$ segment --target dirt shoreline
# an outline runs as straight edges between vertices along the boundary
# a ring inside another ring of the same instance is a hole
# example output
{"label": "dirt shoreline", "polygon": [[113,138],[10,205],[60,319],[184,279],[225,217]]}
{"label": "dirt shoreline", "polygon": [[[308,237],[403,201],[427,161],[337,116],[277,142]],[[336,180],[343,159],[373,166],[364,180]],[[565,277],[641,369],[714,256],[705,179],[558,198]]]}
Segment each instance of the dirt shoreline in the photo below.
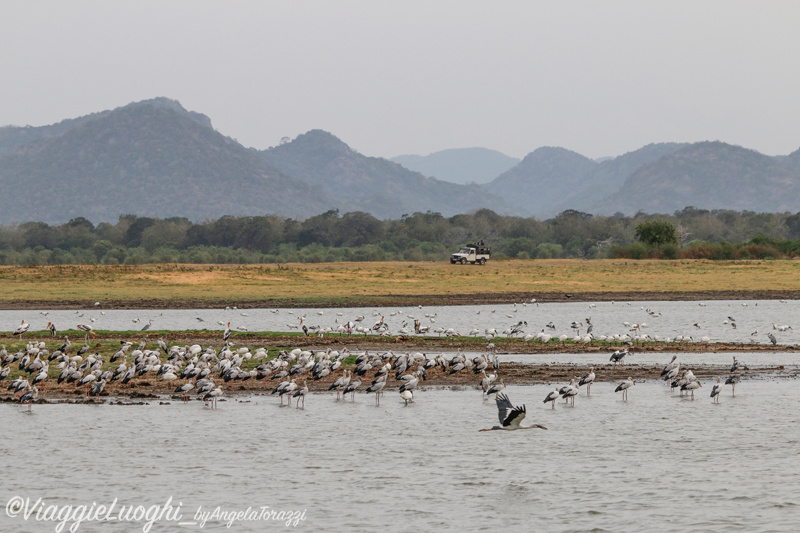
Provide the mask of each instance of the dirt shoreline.
{"label": "dirt shoreline", "polygon": [[118,299],[83,300],[40,300],[0,301],[0,310],[66,310],[95,308],[95,302],[100,301],[99,309],[209,309],[235,305],[240,308],[315,308],[390,307],[464,305],[491,305],[530,302],[534,299],[541,303],[561,302],[646,301],[697,301],[720,300],[767,300],[800,299],[800,290],[757,290],[751,291],[727,290],[723,291],[691,291],[657,292],[636,291],[626,292],[489,292],[455,295],[385,295],[363,296],[342,302],[338,301],[307,299],[263,299],[248,301],[233,301],[221,299],[156,299],[148,298],[124,300]]}
{"label": "dirt shoreline", "polygon": [[[770,344],[698,343],[637,343],[632,348],[632,353],[624,364],[616,366],[607,361],[616,347],[606,344],[577,345],[573,344],[524,342],[520,339],[495,338],[494,342],[499,352],[509,354],[527,354],[533,356],[530,362],[503,362],[498,373],[498,381],[503,380],[506,385],[565,384],[572,378],[589,373],[589,365],[555,364],[536,357],[556,353],[596,353],[598,364],[593,365],[597,382],[615,382],[631,377],[636,381],[659,380],[662,365],[642,365],[635,362],[636,352],[678,353],[699,352],[794,352],[800,350],[800,346],[774,346]],[[422,352],[430,355],[441,352],[453,352],[460,347],[470,354],[483,352],[487,346],[486,340],[476,338],[418,337],[405,339],[373,337],[366,338],[327,336],[323,338],[276,334],[267,336],[254,334],[237,334],[234,338],[235,346],[264,347],[292,347],[323,350],[328,348],[340,350],[346,346],[353,352],[364,351],[405,353]],[[73,384],[57,384],[53,372],[40,391],[40,404],[50,400],[84,403],[115,401],[124,403],[159,401],[163,402],[180,401],[180,397],[174,394],[175,388],[187,380],[177,380],[170,384],[153,377],[135,379],[129,384],[109,383],[103,395],[95,400],[84,398],[84,388],[79,389]],[[443,387],[476,390],[481,377],[466,370],[453,377],[436,368],[429,370],[428,378],[420,388]],[[162,336],[168,345],[183,344],[219,345],[219,332],[154,332],[146,336],[150,344]],[[271,393],[278,381],[267,379],[224,382],[217,377],[217,384],[222,386],[225,397]],[[747,370],[741,378],[794,379],[800,377],[800,360],[790,354],[785,365]],[[725,365],[697,365],[690,367],[702,382],[728,376],[729,367]],[[307,377],[310,392],[324,392],[342,372],[338,371],[317,382]],[[96,341],[113,342],[130,339],[120,334],[102,333]],[[15,402],[17,398],[3,386],[0,390],[0,402]],[[392,374],[386,394],[395,394],[399,385]],[[361,394],[369,386],[373,371],[362,379]]]}
{"label": "dirt shoreline", "polygon": [[[176,386],[186,381],[180,380],[171,385],[153,378],[133,380],[129,385],[109,384],[103,394],[96,398],[85,398],[85,387],[79,389],[72,385],[52,383],[41,392],[37,403],[62,402],[76,403],[135,402],[181,402],[181,395],[173,393]],[[526,386],[546,384],[553,385],[566,385],[570,379],[586,375],[590,370],[588,365],[502,363],[497,382],[503,381],[505,385]],[[661,365],[622,364],[616,367],[610,363],[592,366],[596,376],[595,383],[617,382],[630,378],[637,382],[651,381],[660,382]],[[478,394],[481,376],[465,371],[456,377],[444,374],[439,369],[429,370],[429,379],[420,384],[419,389],[446,388],[457,390],[475,390]],[[279,382],[271,379],[224,382],[219,378],[216,383],[223,388],[224,394],[227,398],[253,395],[270,395]],[[779,366],[744,371],[742,381],[753,379],[797,379],[800,375],[800,366]],[[709,394],[711,382],[718,377],[725,379],[729,374],[727,366],[713,365],[695,365],[690,368],[700,381],[708,386]],[[328,391],[329,387],[341,373],[337,372],[335,376],[329,376],[318,381],[308,379],[307,384],[311,393],[335,395],[335,391]],[[391,373],[385,394],[392,395],[397,393],[400,384]],[[372,378],[371,374],[362,379],[362,384],[356,394],[363,399],[365,390],[370,384]],[[9,403],[19,401],[10,392],[3,390],[0,394],[0,402]],[[196,394],[190,394],[190,401],[200,401]],[[303,377],[297,381],[302,386]]]}

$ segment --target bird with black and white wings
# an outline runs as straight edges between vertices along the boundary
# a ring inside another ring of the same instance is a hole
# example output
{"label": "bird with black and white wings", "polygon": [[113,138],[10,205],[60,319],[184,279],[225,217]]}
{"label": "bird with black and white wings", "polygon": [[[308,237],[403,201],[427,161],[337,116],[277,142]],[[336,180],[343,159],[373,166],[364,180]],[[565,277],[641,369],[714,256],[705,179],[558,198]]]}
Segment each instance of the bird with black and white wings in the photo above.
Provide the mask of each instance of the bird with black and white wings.
{"label": "bird with black and white wings", "polygon": [[19,327],[17,327],[13,333],[14,336],[19,336],[21,341],[21,338],[22,334],[23,334],[29,330],[30,326],[30,324],[25,322],[23,318]]}
{"label": "bird with black and white wings", "polygon": [[547,429],[546,427],[536,424],[529,426],[520,426],[526,415],[526,410],[525,405],[519,406],[513,406],[508,397],[505,393],[499,393],[496,397],[496,403],[498,410],[498,417],[501,425],[490,428],[482,429],[480,431],[502,430],[509,431],[521,429]]}
{"label": "bird with black and white wings", "polygon": [[717,382],[712,388],[710,396],[714,401],[714,403],[719,403],[719,396],[722,389],[722,387],[721,378],[717,377]]}

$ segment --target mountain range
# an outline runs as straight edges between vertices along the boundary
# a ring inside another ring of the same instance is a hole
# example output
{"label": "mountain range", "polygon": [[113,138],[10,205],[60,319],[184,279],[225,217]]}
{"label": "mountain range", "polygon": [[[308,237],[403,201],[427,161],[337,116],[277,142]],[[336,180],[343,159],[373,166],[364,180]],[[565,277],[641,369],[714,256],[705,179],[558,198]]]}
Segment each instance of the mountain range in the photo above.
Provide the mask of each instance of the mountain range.
{"label": "mountain range", "polygon": [[424,175],[455,183],[463,184],[472,183],[482,184],[487,183],[519,163],[520,159],[508,156],[498,151],[477,147],[475,148],[460,148],[443,150],[425,156],[417,155],[400,155],[389,159],[394,162]]}
{"label": "mountain range", "polygon": [[403,214],[432,211],[448,216],[488,208],[502,214],[547,218],[568,209],[601,214],[648,212],[670,213],[690,205],[698,208],[764,211],[796,211],[800,205],[800,149],[786,156],[772,157],[741,147],[718,142],[652,144],[618,157],[596,161],[561,147],[539,147],[519,161],[492,150],[477,148],[448,150],[425,156],[399,156],[392,160],[361,155],[331,133],[315,129],[267,150],[248,148],[214,130],[210,118],[200,113],[185,110],[175,99],[155,98],[41,127],[0,127],[0,224],[34,221],[61,223],[80,216],[96,222],[115,222],[122,213],[164,218],[185,217],[195,221],[222,217],[271,214],[304,218],[336,208],[343,212],[365,211],[379,218],[400,218]]}

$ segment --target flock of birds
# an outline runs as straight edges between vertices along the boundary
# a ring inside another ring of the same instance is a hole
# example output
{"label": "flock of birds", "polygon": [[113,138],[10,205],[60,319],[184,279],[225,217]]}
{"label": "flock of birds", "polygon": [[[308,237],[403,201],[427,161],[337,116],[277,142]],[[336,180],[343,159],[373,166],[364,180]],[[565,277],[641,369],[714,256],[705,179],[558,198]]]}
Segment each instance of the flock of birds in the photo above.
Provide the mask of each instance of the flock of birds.
{"label": "flock of birds", "polygon": [[[104,367],[105,357],[91,349],[88,337],[96,337],[91,325],[77,325],[85,334],[83,345],[73,352],[69,337],[52,353],[44,341],[30,341],[24,350],[9,354],[4,345],[0,351],[0,382],[9,376],[12,363],[29,376],[16,378],[6,388],[19,395],[19,401],[31,406],[50,379],[50,365],[58,370],[57,383],[75,384],[88,397],[100,396],[109,384],[117,382],[123,387],[135,379],[153,379],[177,385],[173,392],[187,402],[192,392],[214,409],[224,390],[216,383],[252,379],[278,382],[270,393],[279,397],[281,405],[291,406],[294,399],[296,408],[305,408],[305,399],[309,392],[308,380],[318,381],[342,371],[327,389],[337,393],[337,400],[354,399],[356,391],[375,394],[375,405],[380,405],[381,396],[393,385],[406,405],[414,402],[414,392],[428,376],[428,372],[440,372],[460,380],[463,373],[480,377],[479,385],[486,399],[495,393],[500,425],[480,431],[546,428],[539,425],[521,426],[526,414],[525,405],[515,407],[504,392],[505,382],[498,379],[500,363],[493,343],[488,344],[486,352],[470,358],[460,349],[450,357],[440,354],[433,356],[419,352],[396,354],[391,351],[353,354],[346,348],[340,350],[282,350],[270,360],[267,348],[234,347],[230,339],[232,330],[229,321],[222,337],[221,350],[197,345],[168,345],[160,338],[155,349],[150,349],[145,339],[134,348],[134,342],[123,341],[107,361],[113,365]],[[682,367],[675,354],[661,371],[660,378],[673,389],[692,396],[702,385],[690,369]],[[554,407],[559,398],[572,405],[584,385],[588,396],[596,376],[592,367],[587,375],[573,378],[567,385],[551,390],[542,401]],[[734,356],[729,375],[724,383],[735,387],[747,367]],[[615,365],[623,364],[632,344],[611,354],[609,361]],[[636,384],[630,376],[615,388],[627,402],[629,389]],[[711,390],[711,398],[718,403],[723,381],[719,378]],[[21,339],[31,326],[24,322],[12,333]],[[244,370],[243,363],[252,360],[261,363],[250,370]],[[356,356],[352,370],[343,366],[350,355]],[[378,330],[385,325],[384,316],[371,328]],[[51,321],[47,328],[54,337],[58,333]]]}
{"label": "flock of birds", "polygon": [[[673,355],[671,361],[664,366],[659,377],[673,390],[678,389],[680,396],[690,394],[693,401],[695,391],[703,386],[691,369],[682,367],[677,355]],[[498,413],[501,425],[479,431],[529,429],[533,428],[548,429],[540,425],[526,426],[520,425],[526,414],[525,405],[514,407],[506,395],[501,392],[496,398]],[[593,367],[585,376],[573,378],[570,383],[561,387],[557,386],[544,397],[543,404],[551,403],[553,409],[557,400],[564,399],[566,403],[574,406],[575,397],[579,395],[582,386],[586,385],[586,395],[591,395],[591,386],[597,377]],[[749,368],[734,356],[729,375],[723,385],[732,385],[732,395],[735,395],[735,386],[741,379],[743,372]],[[628,401],[628,390],[636,384],[633,378],[629,377],[617,385],[615,393],[621,392],[623,401]],[[714,403],[718,403],[723,389],[722,377],[718,377],[716,383],[712,386],[710,396]],[[486,395],[500,392],[505,386],[487,386],[491,381],[484,380],[480,383]],[[620,363],[629,352],[625,350],[618,350],[611,355],[609,361],[615,364]]]}

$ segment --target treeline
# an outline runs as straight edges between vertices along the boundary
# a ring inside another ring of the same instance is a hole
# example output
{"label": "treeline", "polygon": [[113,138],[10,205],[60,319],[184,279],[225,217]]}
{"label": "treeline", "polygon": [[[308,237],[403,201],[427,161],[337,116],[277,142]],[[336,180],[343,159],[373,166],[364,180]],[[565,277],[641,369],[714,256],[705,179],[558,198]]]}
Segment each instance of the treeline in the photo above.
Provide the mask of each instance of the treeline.
{"label": "treeline", "polygon": [[[494,258],[696,258],[719,259],[777,258],[800,256],[800,214],[698,209],[689,207],[670,215],[649,214],[596,216],[568,209],[550,220],[499,215],[488,209],[447,218],[436,212],[406,214],[398,220],[379,220],[367,213],[330,211],[302,220],[272,215],[253,217],[228,217],[196,223],[184,218],[157,218],[122,215],[116,224],[106,223],[95,224],[82,217],[57,226],[34,221],[12,226],[0,226],[0,264],[13,265],[73,264],[210,263],[261,263],[406,260],[445,260],[449,254],[465,243],[481,240],[492,246]],[[637,238],[637,228],[655,219],[674,228],[674,238],[668,242],[651,242]]]}

